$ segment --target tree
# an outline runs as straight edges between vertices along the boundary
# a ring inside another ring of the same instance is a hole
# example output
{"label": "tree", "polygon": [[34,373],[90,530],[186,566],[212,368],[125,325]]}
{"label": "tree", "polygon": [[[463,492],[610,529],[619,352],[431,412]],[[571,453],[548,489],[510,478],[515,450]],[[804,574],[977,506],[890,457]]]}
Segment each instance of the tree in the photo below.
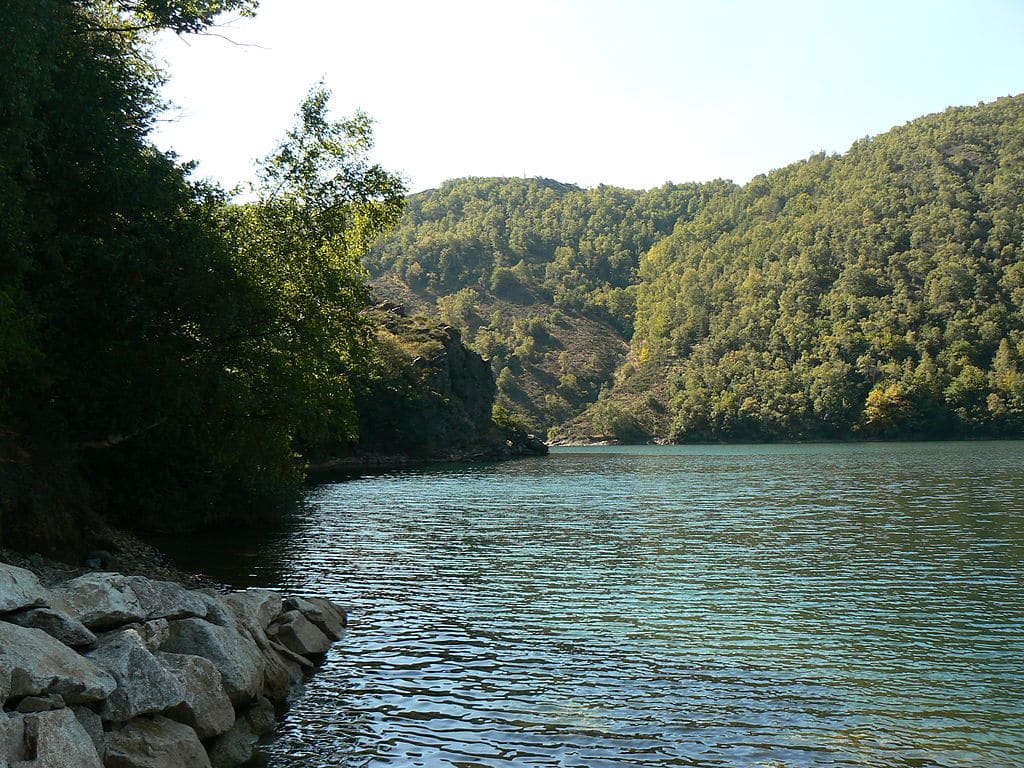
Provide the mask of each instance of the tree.
{"label": "tree", "polygon": [[268,419],[271,414],[290,439],[300,435],[305,442],[340,438],[355,439],[356,416],[352,399],[352,379],[366,364],[371,351],[371,328],[361,314],[368,300],[360,257],[370,242],[398,220],[406,191],[402,179],[367,160],[372,144],[372,121],[361,112],[345,120],[333,120],[328,113],[330,93],[321,83],[309,92],[284,140],[262,164],[256,202],[228,210],[227,217],[236,251],[236,266],[256,297],[258,312],[250,319],[251,371],[248,377]]}

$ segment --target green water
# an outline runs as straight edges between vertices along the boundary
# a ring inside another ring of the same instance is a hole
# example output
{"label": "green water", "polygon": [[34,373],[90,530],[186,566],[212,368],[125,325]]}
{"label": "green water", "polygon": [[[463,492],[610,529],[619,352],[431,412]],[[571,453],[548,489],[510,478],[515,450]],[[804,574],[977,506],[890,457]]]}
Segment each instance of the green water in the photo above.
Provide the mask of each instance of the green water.
{"label": "green water", "polygon": [[565,449],[544,458],[499,465],[387,475],[316,487],[307,508],[286,533],[247,547],[249,556],[220,576],[334,596],[352,608],[352,629],[288,713],[267,753],[270,766],[892,766],[1024,767],[1024,443],[980,443]]}

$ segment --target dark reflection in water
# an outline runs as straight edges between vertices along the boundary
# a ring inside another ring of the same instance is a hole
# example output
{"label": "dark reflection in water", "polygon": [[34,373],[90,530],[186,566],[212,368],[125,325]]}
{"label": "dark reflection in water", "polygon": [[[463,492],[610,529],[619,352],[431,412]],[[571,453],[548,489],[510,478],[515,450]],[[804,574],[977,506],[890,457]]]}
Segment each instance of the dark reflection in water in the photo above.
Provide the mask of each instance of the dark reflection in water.
{"label": "dark reflection in water", "polygon": [[880,766],[1024,766],[1024,443],[960,443],[558,450],[548,458],[454,471],[393,474],[318,487],[291,529],[249,550],[244,579],[333,596],[352,607],[352,629],[289,712],[267,752],[270,766]]}

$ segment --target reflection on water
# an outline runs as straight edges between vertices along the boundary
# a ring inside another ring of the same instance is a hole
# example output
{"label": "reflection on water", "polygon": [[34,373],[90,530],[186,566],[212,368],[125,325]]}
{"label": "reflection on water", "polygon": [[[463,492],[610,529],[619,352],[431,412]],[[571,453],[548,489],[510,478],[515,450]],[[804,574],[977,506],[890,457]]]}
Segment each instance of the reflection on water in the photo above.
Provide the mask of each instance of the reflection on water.
{"label": "reflection on water", "polygon": [[408,472],[315,487],[303,516],[246,562],[250,580],[332,595],[352,608],[352,629],[291,709],[268,751],[269,766],[289,766],[985,766],[1024,766],[1024,443],[565,449],[543,459],[441,472]]}

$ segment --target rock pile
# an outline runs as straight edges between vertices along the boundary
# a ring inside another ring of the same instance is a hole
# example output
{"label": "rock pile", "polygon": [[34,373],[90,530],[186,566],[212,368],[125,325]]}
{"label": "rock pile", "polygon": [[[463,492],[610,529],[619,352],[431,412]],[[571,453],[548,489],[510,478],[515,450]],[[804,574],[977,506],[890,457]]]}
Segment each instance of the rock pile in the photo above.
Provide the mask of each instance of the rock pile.
{"label": "rock pile", "polygon": [[46,589],[29,570],[0,563],[0,768],[228,768],[250,761],[259,736],[273,729],[276,708],[342,632],[346,622],[344,610],[325,599],[286,597],[270,590],[253,589],[223,595],[211,590],[189,590],[174,583],[112,573],[90,573]]}

